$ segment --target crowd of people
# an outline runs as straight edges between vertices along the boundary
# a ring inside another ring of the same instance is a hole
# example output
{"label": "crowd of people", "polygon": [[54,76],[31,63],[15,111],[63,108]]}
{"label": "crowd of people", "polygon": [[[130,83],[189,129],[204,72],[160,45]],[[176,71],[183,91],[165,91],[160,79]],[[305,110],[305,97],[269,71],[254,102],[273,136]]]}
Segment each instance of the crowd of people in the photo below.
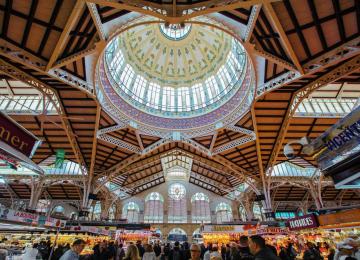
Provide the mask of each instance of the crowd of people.
{"label": "crowd of people", "polygon": [[43,241],[39,244],[35,243],[32,248],[26,249],[22,259],[27,260],[43,259],[60,260],[76,260],[80,259],[101,260],[293,260],[297,259],[310,260],[360,260],[360,245],[359,240],[349,238],[338,244],[336,248],[327,247],[328,253],[326,259],[322,255],[318,246],[308,241],[300,254],[291,242],[278,248],[266,243],[266,240],[262,236],[255,235],[250,237],[244,236],[240,237],[239,243],[232,243],[220,246],[216,244],[211,244],[206,247],[204,244],[190,244],[186,242],[182,243],[176,242],[173,245],[169,243],[162,244],[158,241],[152,244],[143,244],[138,240],[136,244],[131,243],[124,247],[122,243],[102,241],[94,246],[92,255],[80,255],[86,245],[86,241],[79,239],[75,240],[71,246],[68,244],[64,246],[60,245],[53,249],[51,247],[51,243]]}

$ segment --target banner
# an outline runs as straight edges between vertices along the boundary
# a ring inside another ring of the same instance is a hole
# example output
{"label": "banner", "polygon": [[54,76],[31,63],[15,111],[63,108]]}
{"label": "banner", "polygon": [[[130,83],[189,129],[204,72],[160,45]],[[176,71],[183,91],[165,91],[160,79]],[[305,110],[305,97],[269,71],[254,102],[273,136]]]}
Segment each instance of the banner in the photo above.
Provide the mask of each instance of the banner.
{"label": "banner", "polygon": [[37,147],[38,143],[38,139],[28,131],[16,122],[0,112],[0,140],[22,154],[30,158],[33,152],[33,149]]}
{"label": "banner", "polygon": [[65,150],[63,149],[57,149],[56,151],[55,168],[62,168],[64,162],[65,156]]}
{"label": "banner", "polygon": [[309,214],[303,216],[290,219],[287,220],[286,224],[289,228],[291,230],[298,230],[310,228],[315,228],[319,226],[318,223],[316,216],[313,214]]}
{"label": "banner", "polygon": [[0,220],[4,220],[14,222],[22,223],[37,226],[37,225],[51,227],[58,227],[62,228],[66,226],[66,221],[40,215],[31,213],[14,210],[6,208],[0,208]]}

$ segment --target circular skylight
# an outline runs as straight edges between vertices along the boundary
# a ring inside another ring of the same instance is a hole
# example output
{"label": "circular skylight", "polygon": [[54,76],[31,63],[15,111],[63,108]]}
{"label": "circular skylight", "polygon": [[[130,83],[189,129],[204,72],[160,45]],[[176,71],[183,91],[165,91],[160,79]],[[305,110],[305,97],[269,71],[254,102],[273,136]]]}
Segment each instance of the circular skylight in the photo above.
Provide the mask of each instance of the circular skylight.
{"label": "circular skylight", "polygon": [[97,68],[96,86],[98,99],[108,113],[127,124],[134,124],[144,132],[152,135],[163,136],[161,132],[169,130],[174,131],[187,131],[188,136],[199,136],[213,131],[217,128],[232,123],[248,111],[254,96],[255,89],[251,62],[245,50],[240,42],[225,30],[223,25],[207,17],[199,17],[185,25],[172,25],[168,27],[161,23],[157,23],[153,18],[145,16],[130,22],[131,27],[112,37],[100,59]]}
{"label": "circular skylight", "polygon": [[161,23],[160,26],[160,30],[163,34],[166,37],[171,40],[181,40],[185,38],[189,33],[191,29],[191,24],[182,25],[178,24],[173,24],[167,25],[163,23]]}

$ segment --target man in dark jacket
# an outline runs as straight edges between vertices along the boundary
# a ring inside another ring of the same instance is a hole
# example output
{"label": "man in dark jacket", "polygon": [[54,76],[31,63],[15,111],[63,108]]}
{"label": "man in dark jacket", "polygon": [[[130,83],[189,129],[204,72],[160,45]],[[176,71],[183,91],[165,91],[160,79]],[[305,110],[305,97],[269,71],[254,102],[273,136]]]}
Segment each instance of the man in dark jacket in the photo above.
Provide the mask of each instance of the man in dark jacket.
{"label": "man in dark jacket", "polygon": [[180,243],[177,241],[176,241],[173,248],[170,252],[169,256],[169,260],[184,260],[185,258],[183,256],[183,252],[180,248]]}
{"label": "man in dark jacket", "polygon": [[266,247],[265,241],[261,236],[255,235],[253,236],[251,236],[249,242],[249,247],[251,252],[254,256],[254,260],[280,260],[271,250]]}

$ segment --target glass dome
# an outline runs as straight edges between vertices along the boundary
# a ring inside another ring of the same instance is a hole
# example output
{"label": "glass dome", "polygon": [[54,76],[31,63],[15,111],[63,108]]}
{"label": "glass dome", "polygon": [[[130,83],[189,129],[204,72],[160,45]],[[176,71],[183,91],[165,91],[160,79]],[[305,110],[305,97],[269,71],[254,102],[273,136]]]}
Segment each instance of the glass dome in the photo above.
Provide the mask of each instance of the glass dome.
{"label": "glass dome", "polygon": [[145,112],[168,117],[190,117],[205,113],[215,109],[232,97],[242,81],[246,58],[244,49],[241,43],[222,31],[208,26],[186,24],[183,28],[178,25],[171,25],[167,27],[163,24],[151,24],[133,28],[113,39],[107,48],[105,58],[111,83],[115,88],[117,93],[128,102]]}
{"label": "glass dome", "polygon": [[171,135],[177,138],[191,138],[210,134],[218,129],[234,123],[249,111],[255,95],[255,78],[252,63],[241,43],[222,24],[211,18],[204,16],[197,17],[182,26],[178,25],[167,26],[154,18],[147,16],[143,16],[126,23],[123,28],[128,27],[119,33],[114,32],[98,61],[96,69],[95,84],[97,97],[103,109],[118,121],[130,125],[135,125],[144,134],[161,137]]}

